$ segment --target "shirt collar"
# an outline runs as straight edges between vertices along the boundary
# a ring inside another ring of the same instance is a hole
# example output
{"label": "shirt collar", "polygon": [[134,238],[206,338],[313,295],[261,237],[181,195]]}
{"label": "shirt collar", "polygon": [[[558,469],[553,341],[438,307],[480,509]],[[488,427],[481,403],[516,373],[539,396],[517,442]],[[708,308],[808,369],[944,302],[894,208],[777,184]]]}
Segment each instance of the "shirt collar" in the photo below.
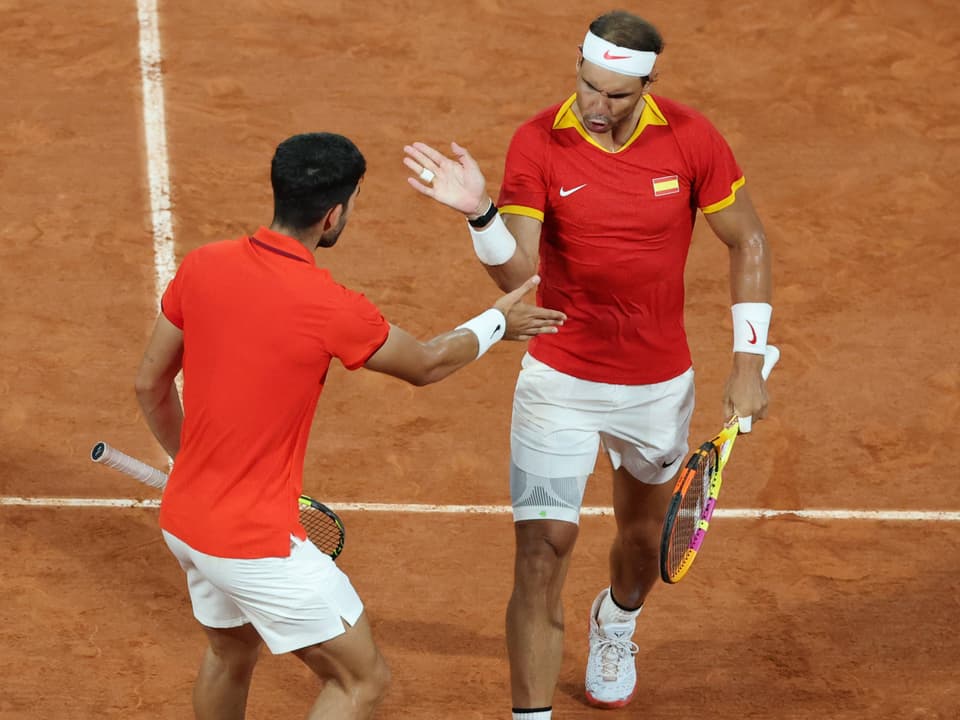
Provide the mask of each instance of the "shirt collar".
{"label": "shirt collar", "polygon": [[[577,96],[574,92],[561,106],[555,116],[553,129],[557,130],[569,128],[574,128],[582,137],[595,146],[608,153],[612,151],[601,146],[587,131],[580,122],[572,108]],[[613,153],[623,152],[636,140],[647,126],[656,125],[666,126],[668,122],[656,102],[652,95],[644,95],[645,106],[642,111],[637,127],[625,144]]]}
{"label": "shirt collar", "polygon": [[294,238],[276,232],[262,226],[249,238],[257,248],[299,261],[316,265],[315,257],[304,245]]}

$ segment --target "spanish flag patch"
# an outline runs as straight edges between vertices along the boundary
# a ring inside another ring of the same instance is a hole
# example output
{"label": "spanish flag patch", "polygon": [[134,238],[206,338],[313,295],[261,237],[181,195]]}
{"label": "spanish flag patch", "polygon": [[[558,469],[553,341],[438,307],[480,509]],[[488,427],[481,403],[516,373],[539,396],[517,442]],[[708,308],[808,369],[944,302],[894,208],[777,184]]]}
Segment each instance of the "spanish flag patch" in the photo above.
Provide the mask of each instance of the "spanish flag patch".
{"label": "spanish flag patch", "polygon": [[652,183],[655,197],[670,195],[679,193],[680,189],[678,175],[653,178]]}

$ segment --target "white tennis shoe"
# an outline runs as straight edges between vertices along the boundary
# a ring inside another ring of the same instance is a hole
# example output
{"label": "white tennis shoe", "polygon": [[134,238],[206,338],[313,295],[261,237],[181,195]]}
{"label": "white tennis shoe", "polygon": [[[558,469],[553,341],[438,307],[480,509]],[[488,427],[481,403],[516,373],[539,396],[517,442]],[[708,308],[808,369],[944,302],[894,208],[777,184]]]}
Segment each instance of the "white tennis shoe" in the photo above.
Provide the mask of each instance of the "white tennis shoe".
{"label": "white tennis shoe", "polygon": [[635,696],[637,678],[635,656],[639,648],[631,639],[635,630],[635,620],[624,613],[619,613],[623,622],[600,622],[599,615],[602,604],[609,595],[609,587],[600,592],[593,603],[591,610],[589,636],[589,654],[586,667],[585,680],[586,698],[591,705],[602,708],[617,708],[627,705]]}

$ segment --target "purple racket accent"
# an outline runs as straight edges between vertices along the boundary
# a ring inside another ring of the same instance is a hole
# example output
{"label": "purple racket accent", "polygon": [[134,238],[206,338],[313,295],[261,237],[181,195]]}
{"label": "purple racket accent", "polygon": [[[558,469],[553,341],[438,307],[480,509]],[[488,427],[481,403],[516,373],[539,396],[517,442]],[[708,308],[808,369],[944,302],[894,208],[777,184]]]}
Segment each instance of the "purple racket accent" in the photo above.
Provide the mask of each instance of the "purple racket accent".
{"label": "purple racket accent", "polygon": [[702,529],[698,529],[694,534],[691,540],[690,547],[689,549],[695,552],[699,551],[701,545],[706,536],[706,531]]}
{"label": "purple racket accent", "polygon": [[717,498],[709,498],[706,503],[702,515],[702,520],[707,522],[711,519],[717,504]]}

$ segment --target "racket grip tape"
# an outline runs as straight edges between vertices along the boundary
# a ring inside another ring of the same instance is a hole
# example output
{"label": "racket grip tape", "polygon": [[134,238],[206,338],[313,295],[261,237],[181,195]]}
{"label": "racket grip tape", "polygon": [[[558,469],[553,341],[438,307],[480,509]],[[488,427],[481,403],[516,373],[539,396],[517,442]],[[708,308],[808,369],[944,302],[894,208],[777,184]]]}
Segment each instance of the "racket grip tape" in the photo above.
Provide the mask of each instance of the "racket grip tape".
{"label": "racket grip tape", "polygon": [[[773,345],[767,345],[764,355],[764,361],[761,373],[764,380],[767,380],[773,368],[779,360],[780,356],[780,352],[778,347]],[[739,418],[739,433],[747,433],[751,432],[752,426],[752,416]]]}
{"label": "racket grip tape", "polygon": [[110,446],[104,442],[97,442],[91,450],[91,460],[122,472],[138,480],[143,483],[162,490],[167,482],[167,474],[140,461]]}

